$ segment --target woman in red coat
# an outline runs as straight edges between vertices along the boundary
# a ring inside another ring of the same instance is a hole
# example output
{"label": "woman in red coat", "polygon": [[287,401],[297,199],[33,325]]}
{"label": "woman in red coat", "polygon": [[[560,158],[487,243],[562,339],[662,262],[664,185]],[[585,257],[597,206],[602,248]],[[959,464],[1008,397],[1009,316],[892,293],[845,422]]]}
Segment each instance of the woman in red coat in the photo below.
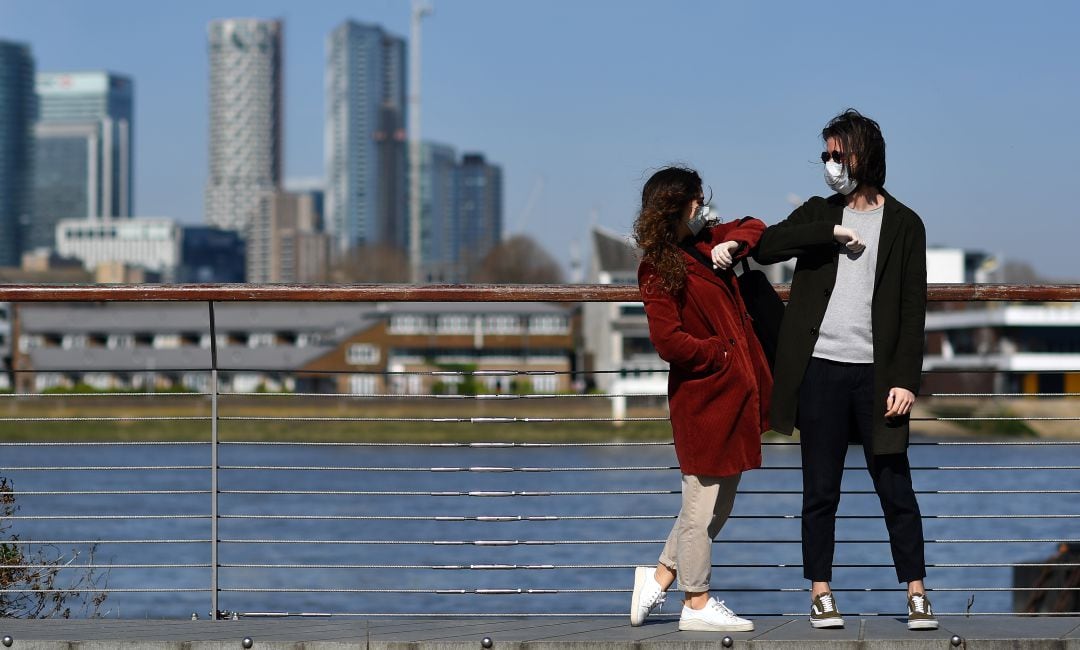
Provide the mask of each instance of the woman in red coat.
{"label": "woman in red coat", "polygon": [[682,474],[682,507],[656,567],[637,567],[631,606],[631,625],[641,625],[677,578],[685,594],[679,630],[753,631],[753,623],[735,615],[723,602],[710,598],[711,544],[731,512],[741,472],[761,466],[760,434],[767,429],[768,401],[772,386],[771,373],[740,294],[732,267],[756,245],[766,225],[752,218],[709,226],[700,177],[694,170],[672,167],[656,172],[643,187],[641,210],[634,227],[635,238],[643,253],[638,275],[652,342],[661,358],[670,363],[668,397],[675,448]]}

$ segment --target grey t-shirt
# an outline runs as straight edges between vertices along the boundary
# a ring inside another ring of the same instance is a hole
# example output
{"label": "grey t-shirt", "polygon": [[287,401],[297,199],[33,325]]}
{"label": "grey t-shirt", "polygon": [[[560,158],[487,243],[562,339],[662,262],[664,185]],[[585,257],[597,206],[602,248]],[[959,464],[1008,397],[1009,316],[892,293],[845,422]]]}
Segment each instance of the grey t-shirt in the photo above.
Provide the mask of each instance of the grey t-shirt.
{"label": "grey t-shirt", "polygon": [[845,207],[843,214],[842,225],[855,231],[866,246],[862,253],[840,252],[836,280],[818,335],[813,354],[814,357],[849,363],[873,363],[873,347],[871,311],[881,222],[883,211],[883,205],[871,211],[861,212]]}

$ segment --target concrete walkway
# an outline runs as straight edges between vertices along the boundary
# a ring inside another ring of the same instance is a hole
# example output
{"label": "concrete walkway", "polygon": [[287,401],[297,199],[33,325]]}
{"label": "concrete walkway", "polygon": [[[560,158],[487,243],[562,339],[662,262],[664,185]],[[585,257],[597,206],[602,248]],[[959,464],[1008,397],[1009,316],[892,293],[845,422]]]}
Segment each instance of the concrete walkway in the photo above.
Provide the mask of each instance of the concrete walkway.
{"label": "concrete walkway", "polygon": [[520,618],[292,618],[219,621],[152,620],[0,620],[0,650],[10,636],[11,647],[21,650],[103,650],[108,649],[207,650],[252,648],[282,650],[336,650],[359,647],[368,650],[484,650],[486,637],[494,650],[687,650],[724,648],[724,636],[730,636],[735,648],[807,650],[840,648],[893,649],[952,648],[955,634],[962,648],[1080,650],[1080,617],[942,617],[940,631],[909,633],[903,620],[891,618],[850,618],[844,630],[812,630],[804,618],[758,618],[755,632],[723,634],[678,632],[676,619],[654,621],[635,629],[620,617],[524,617]]}

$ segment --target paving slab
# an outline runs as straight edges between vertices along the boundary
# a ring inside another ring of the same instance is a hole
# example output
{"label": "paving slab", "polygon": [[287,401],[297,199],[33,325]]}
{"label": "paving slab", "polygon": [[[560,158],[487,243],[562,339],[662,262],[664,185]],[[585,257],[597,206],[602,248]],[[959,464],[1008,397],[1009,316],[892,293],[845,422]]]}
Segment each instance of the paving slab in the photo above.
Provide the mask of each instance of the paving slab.
{"label": "paving slab", "polygon": [[913,650],[925,648],[950,649],[953,634],[963,638],[962,648],[1041,650],[1080,650],[1080,617],[942,617],[939,631],[907,631],[905,619],[888,617],[847,617],[847,626],[840,630],[812,630],[804,617],[763,617],[755,619],[755,631],[744,633],[678,632],[676,618],[657,618],[635,629],[622,617],[537,617],[461,618],[257,618],[232,621],[144,620],[28,620],[0,619],[0,636],[11,635],[15,650],[238,650],[244,637],[252,638],[255,650],[340,650],[361,648],[365,650],[485,650],[480,641],[486,637],[493,641],[492,650],[718,650],[724,636],[730,636],[735,648],[759,650]]}

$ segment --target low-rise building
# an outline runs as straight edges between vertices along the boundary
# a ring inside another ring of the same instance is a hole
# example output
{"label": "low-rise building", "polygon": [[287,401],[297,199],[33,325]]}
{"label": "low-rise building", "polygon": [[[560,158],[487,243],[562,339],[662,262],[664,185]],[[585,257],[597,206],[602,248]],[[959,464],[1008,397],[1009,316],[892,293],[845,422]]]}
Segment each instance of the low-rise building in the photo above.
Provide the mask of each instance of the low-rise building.
{"label": "low-rise building", "polygon": [[[484,392],[523,392],[552,393],[570,391],[574,347],[568,311],[562,305],[527,303],[215,303],[216,358],[221,390],[234,392],[279,391],[409,394]],[[208,389],[212,355],[208,307],[202,303],[89,303],[85,304],[25,304],[18,311],[18,344],[12,359],[20,391],[38,391],[86,384],[100,390]]]}
{"label": "low-rise building", "polygon": [[56,250],[61,256],[79,258],[87,270],[93,272],[102,263],[117,262],[132,266],[136,266],[161,275],[167,281],[171,281],[180,262],[181,241],[180,228],[171,218],[144,218],[124,219],[62,219],[56,226]]}
{"label": "low-rise building", "polygon": [[320,390],[366,394],[536,393],[549,394],[571,391],[574,347],[569,310],[559,305],[540,303],[399,303],[381,305],[376,314],[369,314],[366,326],[357,327],[335,345],[334,349],[304,366],[302,375]]}

